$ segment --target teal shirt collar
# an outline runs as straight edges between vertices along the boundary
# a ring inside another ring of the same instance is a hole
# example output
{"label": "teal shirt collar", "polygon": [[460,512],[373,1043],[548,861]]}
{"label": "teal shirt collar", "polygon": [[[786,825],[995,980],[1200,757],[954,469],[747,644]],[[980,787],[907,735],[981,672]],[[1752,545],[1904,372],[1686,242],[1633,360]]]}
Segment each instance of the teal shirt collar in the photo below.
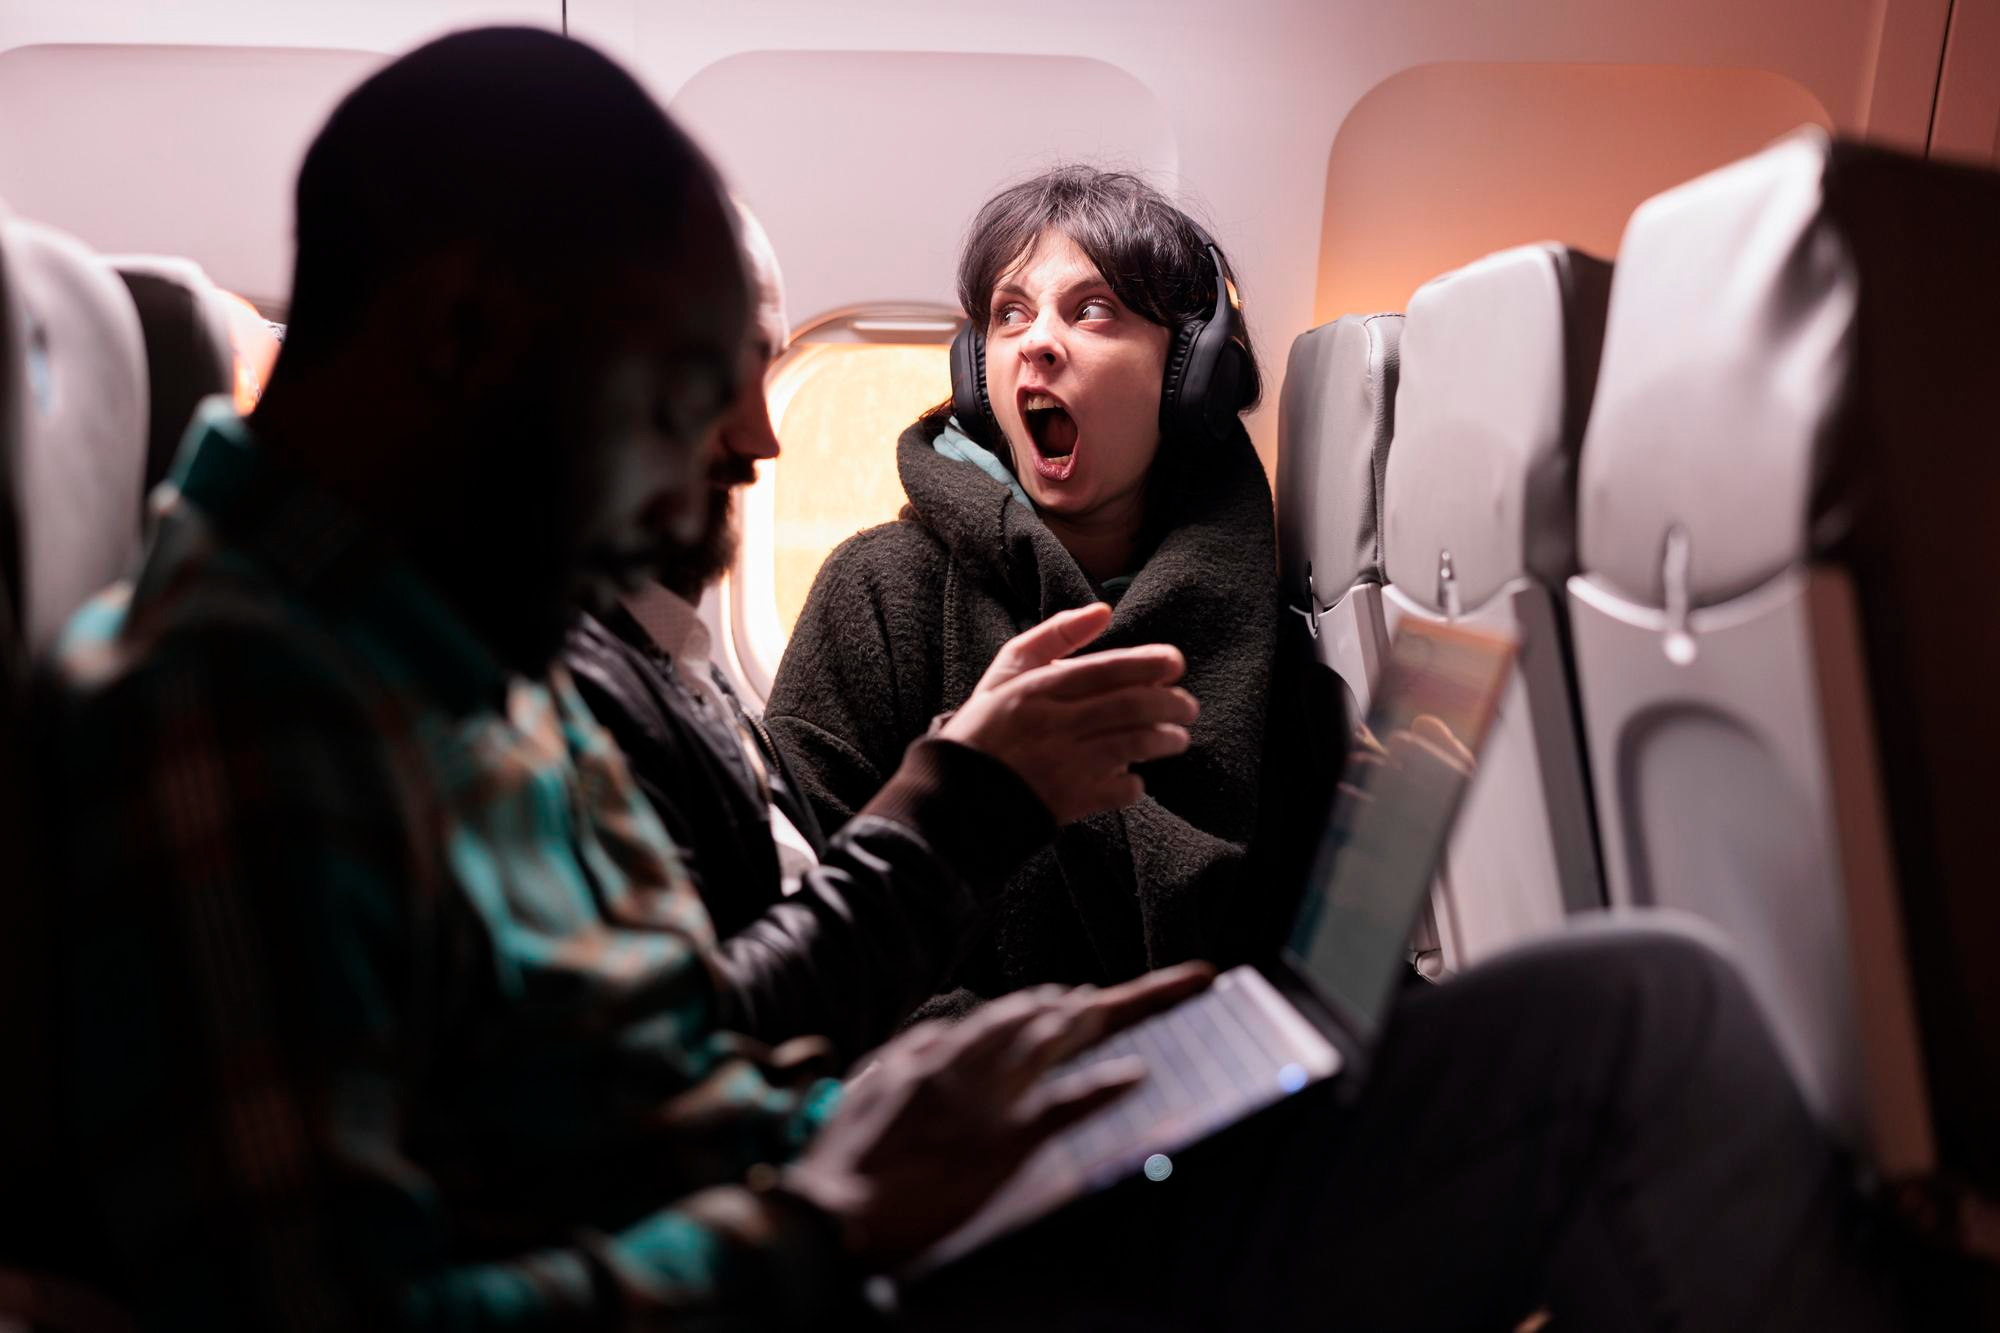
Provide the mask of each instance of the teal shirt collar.
{"label": "teal shirt collar", "polygon": [[954,415],[948,419],[942,431],[933,442],[933,449],[945,457],[974,466],[1006,487],[1011,497],[1030,512],[1035,512],[1033,504],[1015,476],[995,453],[980,445],[966,434]]}

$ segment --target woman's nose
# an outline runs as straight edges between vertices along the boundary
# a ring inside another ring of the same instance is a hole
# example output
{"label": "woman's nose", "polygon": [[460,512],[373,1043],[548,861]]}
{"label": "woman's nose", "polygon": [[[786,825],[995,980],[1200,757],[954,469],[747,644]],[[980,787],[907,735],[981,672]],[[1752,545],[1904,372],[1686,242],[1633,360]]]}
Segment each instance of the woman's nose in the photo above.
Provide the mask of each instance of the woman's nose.
{"label": "woman's nose", "polygon": [[1021,354],[1025,362],[1047,369],[1053,369],[1062,363],[1065,350],[1045,317],[1035,322],[1021,343]]}

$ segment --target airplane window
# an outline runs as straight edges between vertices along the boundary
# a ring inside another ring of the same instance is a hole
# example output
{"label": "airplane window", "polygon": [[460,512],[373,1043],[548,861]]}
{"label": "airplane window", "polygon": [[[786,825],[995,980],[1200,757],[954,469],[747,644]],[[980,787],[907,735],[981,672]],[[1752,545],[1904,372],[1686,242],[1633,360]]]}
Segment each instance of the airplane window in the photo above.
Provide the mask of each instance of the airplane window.
{"label": "airplane window", "polygon": [[766,392],[783,455],[759,466],[759,479],[742,498],[743,541],[725,596],[738,665],[759,693],[765,690],[822,562],[835,546],[858,531],[893,519],[905,501],[893,458],[896,439],[913,420],[949,395],[948,346],[962,318],[956,310],[940,306],[872,306],[836,312],[801,327],[767,376]]}
{"label": "airplane window", "polygon": [[1761,70],[1652,65],[1451,62],[1418,66],[1384,80],[1359,101],[1341,124],[1328,160],[1315,323],[1351,312],[1402,310],[1415,287],[1440,274],[1509,246],[1554,239],[1611,258],[1632,208],[1651,195],[1748,154],[1804,123],[1832,126],[1827,111],[1809,91],[1789,78]]}

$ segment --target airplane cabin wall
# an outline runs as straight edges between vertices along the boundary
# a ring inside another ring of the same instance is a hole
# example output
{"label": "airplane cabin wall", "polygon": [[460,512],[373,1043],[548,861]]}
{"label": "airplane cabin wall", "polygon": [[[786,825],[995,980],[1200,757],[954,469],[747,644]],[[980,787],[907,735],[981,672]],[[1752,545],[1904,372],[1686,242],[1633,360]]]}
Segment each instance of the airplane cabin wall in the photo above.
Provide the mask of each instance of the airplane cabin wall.
{"label": "airplane cabin wall", "polygon": [[1932,156],[2000,167],[2000,0],[1953,0],[1947,37],[1936,89],[1929,144]]}
{"label": "airplane cabin wall", "polygon": [[[1272,373],[1272,389],[1250,426],[1267,467],[1274,463],[1277,382],[1290,340],[1327,314],[1315,306],[1329,154],[1344,118],[1376,85],[1414,66],[1446,61],[1618,63],[1768,71],[1802,87],[1836,128],[1921,148],[1950,0],[1780,0],[1750,8],[1725,0],[1579,5],[1549,0],[1494,5],[1488,0],[1428,0],[1423,4],[1367,5],[1308,0],[1252,0],[1227,6],[1188,0],[1096,0],[1051,14],[995,5],[879,0],[863,9],[804,0],[749,0],[715,12],[646,0],[568,0],[570,29],[622,55],[667,96],[712,62],[740,49],[974,51],[1090,57],[1118,67],[1150,89],[1165,106],[1180,162],[1178,187],[1234,253],[1254,334]],[[1087,156],[1091,126],[1064,122],[1075,111],[1061,100],[1000,94],[922,113],[958,116],[968,146],[979,143],[982,129],[1025,118],[1071,130]],[[710,144],[727,171],[732,142],[785,134],[785,104],[779,99],[763,124],[738,126]],[[824,200],[828,227],[865,230],[876,200]],[[1440,179],[1432,206],[1453,208],[1453,181]],[[923,163],[900,164],[916,189]],[[1562,182],[1553,192],[1588,191],[1588,182]],[[1523,194],[1551,187],[1552,181],[1523,180]],[[1417,219],[1385,216],[1383,227],[1406,227]],[[955,236],[965,217],[938,219]],[[822,108],[797,107],[793,115],[824,115]],[[1548,239],[1571,241],[1552,226]]]}
{"label": "airplane cabin wall", "polygon": [[[1273,456],[1278,380],[1291,339],[1316,322],[1329,158],[1346,115],[1388,78],[1432,62],[1626,64],[1762,71],[1796,84],[1835,128],[1921,149],[1937,121],[1953,145],[1992,143],[1999,91],[1987,51],[1996,0],[1775,0],[1750,8],[1729,0],[1577,5],[1563,0],[1436,0],[1396,6],[1311,0],[1099,0],[1054,11],[920,0],[829,6],[817,0],[742,0],[727,7],[677,0],[294,0],[246,5],[236,0],[16,0],[0,21],[0,199],[106,248],[179,249],[264,300],[285,266],[292,161],[335,90],[302,77],[289,91],[221,77],[188,89],[186,154],[205,165],[198,190],[131,189],[170,165],[174,123],[137,98],[125,144],[144,144],[144,162],[120,145],[118,87],[38,82],[32,99],[8,101],[19,48],[45,43],[190,44],[317,48],[386,55],[442,29],[487,21],[563,22],[626,61],[671,103],[717,63],[752,51],[969,53],[1076,57],[1108,64],[1156,99],[1178,168],[1169,183],[1205,215],[1235,256],[1252,324],[1274,381],[1251,429],[1268,466]],[[813,200],[758,201],[777,212],[816,210],[825,221],[822,240],[788,247],[784,257],[813,301],[895,299],[949,291],[936,257],[949,252],[967,220],[961,200],[930,201],[923,190],[936,162],[879,156],[860,174],[907,183],[898,192],[813,190]],[[1103,145],[1092,98],[1121,75],[1081,76],[1074,97],[1044,81],[982,83],[961,102],[927,95],[901,113],[948,128],[974,168],[991,143],[1039,142],[1087,158]],[[725,173],[735,160],[781,162],[789,138],[827,139],[841,106],[773,87],[757,118],[702,127]],[[840,274],[887,280],[853,259],[891,209],[932,229],[903,256],[922,270],[892,293],[842,289]],[[1520,181],[1522,195],[1559,201],[1591,190],[1591,181],[1563,180],[1554,161],[1545,176]],[[1444,213],[1459,206],[1451,174],[1437,179],[1429,208]],[[1958,54],[1938,88],[1947,25]],[[92,106],[93,132],[80,142],[68,130]],[[1022,169],[1001,152],[994,183]],[[1549,239],[1572,241],[1552,210]],[[1409,216],[1382,216],[1381,228],[1407,227]],[[855,90],[892,103],[895,88]],[[1675,126],[1660,122],[1649,135],[1670,140]],[[869,160],[872,144],[855,142],[856,163]],[[214,127],[240,125],[235,141]]]}

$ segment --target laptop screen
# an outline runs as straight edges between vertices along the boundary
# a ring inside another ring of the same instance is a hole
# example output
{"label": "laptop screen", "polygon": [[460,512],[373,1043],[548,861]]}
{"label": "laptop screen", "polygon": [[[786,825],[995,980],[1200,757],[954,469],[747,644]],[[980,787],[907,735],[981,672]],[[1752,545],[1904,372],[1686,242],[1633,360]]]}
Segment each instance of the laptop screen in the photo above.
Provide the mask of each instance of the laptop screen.
{"label": "laptop screen", "polygon": [[1501,634],[1405,618],[1381,678],[1370,717],[1351,750],[1289,946],[1289,961],[1368,1038],[1379,1028],[1406,964],[1406,944],[1426,897],[1512,660],[1513,644]]}

